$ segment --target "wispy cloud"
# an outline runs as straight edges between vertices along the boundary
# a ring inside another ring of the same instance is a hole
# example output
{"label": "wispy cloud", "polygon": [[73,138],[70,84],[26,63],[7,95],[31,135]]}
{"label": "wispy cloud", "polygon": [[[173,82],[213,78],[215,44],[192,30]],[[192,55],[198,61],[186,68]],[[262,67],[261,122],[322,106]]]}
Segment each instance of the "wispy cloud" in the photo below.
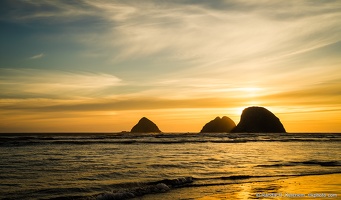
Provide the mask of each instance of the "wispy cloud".
{"label": "wispy cloud", "polygon": [[[229,65],[249,61],[255,64],[264,64],[258,59],[266,57],[267,61],[289,55],[293,55],[313,50],[340,41],[338,28],[341,23],[338,19],[341,13],[334,9],[339,6],[336,2],[312,5],[299,3],[290,4],[262,2],[250,4],[246,2],[232,2],[234,10],[227,7],[219,9],[200,4],[184,5],[177,3],[162,4],[155,10],[156,2],[130,4],[121,2],[110,3],[106,2],[95,1],[90,4],[102,11],[103,18],[107,20],[110,29],[104,35],[107,39],[103,41],[103,34],[98,39],[94,39],[98,45],[105,47],[109,45],[120,49],[120,53],[115,55],[115,59],[125,59],[133,57],[158,56],[164,56],[174,60],[188,60],[203,65]],[[299,14],[299,10],[308,11],[305,15]],[[281,12],[286,7],[290,7],[287,12]],[[246,8],[252,12],[245,12]],[[320,11],[321,7],[325,12]],[[292,15],[297,17],[288,17]]]}
{"label": "wispy cloud", "polygon": [[58,20],[64,22],[75,21],[89,17],[98,19],[106,28],[101,27],[96,33],[86,32],[77,34],[78,42],[90,45],[95,52],[102,49],[102,53],[116,61],[121,61],[130,58],[156,56],[171,60],[192,61],[197,66],[235,65],[249,60],[254,64],[264,65],[266,61],[279,59],[313,50],[340,41],[339,35],[341,24],[340,20],[341,14],[340,9],[341,5],[338,1],[318,2],[310,3],[306,1],[295,2],[265,1],[250,2],[246,1],[217,1],[213,4],[202,1],[178,1],[162,2],[150,0],[141,2],[133,1],[93,1],[83,0],[76,4],[62,1],[49,1],[43,0],[38,2],[32,1],[25,1],[24,5],[15,7],[17,11],[23,9],[27,12],[17,12],[11,13],[13,18],[20,16],[26,20],[42,20],[47,22]]}
{"label": "wispy cloud", "polygon": [[34,55],[29,58],[30,59],[35,60],[36,59],[40,59],[44,57],[45,56],[44,53],[39,53],[41,54]]}
{"label": "wispy cloud", "polygon": [[[318,2],[302,1],[258,1],[254,2],[246,1],[216,1],[212,2],[198,1],[173,1],[163,2],[151,0],[143,1],[129,1],[83,0],[76,3],[61,1],[53,1],[43,0],[38,2],[34,1],[11,1],[12,9],[8,9],[8,18],[32,22],[37,21],[64,25],[68,22],[82,20],[87,23],[78,23],[77,26],[86,25],[86,31],[77,32],[73,38],[68,38],[86,46],[87,55],[102,55],[105,59],[110,59],[115,63],[123,63],[132,59],[153,60],[161,60],[162,65],[165,62],[181,63],[184,67],[180,67],[176,72],[186,70],[182,73],[188,76],[208,70],[213,76],[231,72],[236,75],[255,69],[259,71],[271,68],[282,68],[292,57],[336,43],[340,40],[341,14],[340,10],[341,4],[337,1]],[[158,68],[170,68],[163,65]],[[137,66],[134,70],[140,70]]]}
{"label": "wispy cloud", "polygon": [[122,85],[122,80],[113,75],[100,73],[76,72],[69,72],[53,70],[25,69],[0,69],[1,74],[0,77],[0,86],[1,90],[0,95],[3,98],[63,98],[82,97],[101,96],[101,92],[106,88]]}

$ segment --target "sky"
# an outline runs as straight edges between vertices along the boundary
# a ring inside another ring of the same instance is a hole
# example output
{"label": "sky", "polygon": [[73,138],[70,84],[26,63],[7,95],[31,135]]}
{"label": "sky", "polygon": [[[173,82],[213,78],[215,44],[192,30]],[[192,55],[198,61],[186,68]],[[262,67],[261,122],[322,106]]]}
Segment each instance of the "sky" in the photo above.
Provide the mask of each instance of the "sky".
{"label": "sky", "polygon": [[0,99],[0,132],[109,132],[130,131],[140,118],[146,117],[153,121],[164,132],[199,132],[204,124],[218,116],[228,116],[237,124],[243,109],[252,106],[263,106],[275,114],[281,121],[288,132],[341,132],[341,1],[293,0],[256,0],[217,0],[213,1],[197,0],[48,0],[1,0],[0,5]]}

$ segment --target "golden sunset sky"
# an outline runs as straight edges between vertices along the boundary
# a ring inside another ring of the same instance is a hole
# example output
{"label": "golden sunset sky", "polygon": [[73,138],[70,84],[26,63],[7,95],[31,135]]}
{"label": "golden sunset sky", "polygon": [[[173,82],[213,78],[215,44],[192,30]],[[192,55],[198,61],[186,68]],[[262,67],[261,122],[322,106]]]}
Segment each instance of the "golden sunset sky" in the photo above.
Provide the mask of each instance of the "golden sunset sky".
{"label": "golden sunset sky", "polygon": [[163,132],[199,132],[204,124],[218,116],[228,116],[238,124],[243,109],[250,106],[263,106],[278,116],[288,132],[341,132],[341,1],[287,0],[256,1],[242,0],[217,0],[213,1],[195,0],[81,0],[77,1],[47,0],[1,0],[0,5],[0,132],[108,132],[129,131],[143,115],[156,123]]}

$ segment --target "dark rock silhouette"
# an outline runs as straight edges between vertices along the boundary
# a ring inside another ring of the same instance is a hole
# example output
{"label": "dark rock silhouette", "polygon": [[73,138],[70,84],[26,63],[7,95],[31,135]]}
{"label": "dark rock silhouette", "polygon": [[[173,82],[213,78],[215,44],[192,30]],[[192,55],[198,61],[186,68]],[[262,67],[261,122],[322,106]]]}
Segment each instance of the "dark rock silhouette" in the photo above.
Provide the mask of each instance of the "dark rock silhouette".
{"label": "dark rock silhouette", "polygon": [[137,124],[132,128],[131,132],[134,133],[159,133],[161,132],[155,123],[154,123],[145,117],[142,117]]}
{"label": "dark rock silhouette", "polygon": [[223,118],[217,117],[213,120],[212,120],[206,124],[205,125],[200,132],[203,133],[208,133],[227,132],[231,132],[232,129],[236,127],[236,125],[233,120],[225,116],[221,117]]}
{"label": "dark rock silhouette", "polygon": [[245,109],[244,109],[242,113],[240,122],[238,124],[231,132],[235,132],[236,133],[240,132],[257,133],[285,133],[286,131],[284,127],[280,121],[273,113],[266,109],[262,107],[249,107]]}

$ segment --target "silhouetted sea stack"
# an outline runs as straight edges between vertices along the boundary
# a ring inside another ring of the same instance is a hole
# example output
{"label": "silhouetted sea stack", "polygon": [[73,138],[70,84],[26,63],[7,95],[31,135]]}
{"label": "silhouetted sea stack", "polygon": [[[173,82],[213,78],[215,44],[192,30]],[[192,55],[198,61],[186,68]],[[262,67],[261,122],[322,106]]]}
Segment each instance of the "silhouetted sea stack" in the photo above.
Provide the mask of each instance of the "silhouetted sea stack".
{"label": "silhouetted sea stack", "polygon": [[200,132],[203,133],[214,133],[221,132],[219,133],[226,132],[231,132],[232,129],[236,127],[236,125],[233,120],[225,116],[221,117],[223,118],[217,117],[213,120],[212,120],[206,124],[205,125]]}
{"label": "silhouetted sea stack", "polygon": [[132,128],[131,132],[134,133],[159,133],[161,132],[155,123],[154,123],[145,117],[142,117],[137,124]]}
{"label": "silhouetted sea stack", "polygon": [[257,133],[285,133],[286,131],[284,127],[280,121],[273,113],[266,109],[262,107],[249,107],[245,109],[244,109],[242,113],[240,122],[238,124],[231,132],[235,132],[236,133],[240,132]]}

